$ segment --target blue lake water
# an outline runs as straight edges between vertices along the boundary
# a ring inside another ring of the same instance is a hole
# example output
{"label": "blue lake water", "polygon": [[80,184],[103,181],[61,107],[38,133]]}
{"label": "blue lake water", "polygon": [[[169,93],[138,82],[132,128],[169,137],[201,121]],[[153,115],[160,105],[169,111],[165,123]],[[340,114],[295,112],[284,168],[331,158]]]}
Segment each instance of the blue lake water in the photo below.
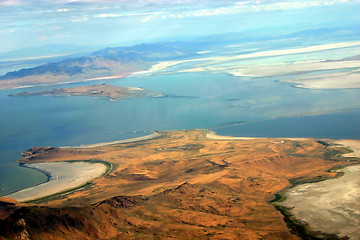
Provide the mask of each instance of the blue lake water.
{"label": "blue lake water", "polygon": [[[221,127],[241,122],[254,122],[246,124],[214,129],[219,134],[238,136],[293,137],[338,138],[360,138],[360,111],[355,109],[360,109],[360,89],[330,90],[313,90],[296,88],[289,84],[277,82],[282,78],[257,78],[235,77],[225,74],[195,73],[146,76],[112,80],[107,82],[115,85],[140,87],[150,90],[176,95],[178,97],[133,99],[118,101],[110,101],[106,99],[81,96],[59,97],[32,96],[26,97],[8,97],[9,94],[26,91],[39,91],[54,88],[54,86],[6,90],[0,91],[0,181],[1,195],[38,184],[47,180],[44,175],[31,169],[18,167],[16,160],[22,157],[18,153],[35,146],[64,146],[86,144],[129,138],[148,134],[153,130],[165,130]],[[60,85],[55,87],[72,87],[82,85],[81,83]],[[103,83],[102,80],[94,83]],[[302,116],[310,113],[311,116]],[[267,119],[274,120],[261,121]]]}
{"label": "blue lake water", "polygon": [[239,137],[243,136],[254,137],[273,137],[296,138],[305,138],[309,137],[318,138],[347,139],[360,139],[360,110],[353,110],[341,112],[307,116],[303,116],[280,118],[242,124],[233,124],[232,126],[215,128],[214,131],[219,135],[232,136]]}

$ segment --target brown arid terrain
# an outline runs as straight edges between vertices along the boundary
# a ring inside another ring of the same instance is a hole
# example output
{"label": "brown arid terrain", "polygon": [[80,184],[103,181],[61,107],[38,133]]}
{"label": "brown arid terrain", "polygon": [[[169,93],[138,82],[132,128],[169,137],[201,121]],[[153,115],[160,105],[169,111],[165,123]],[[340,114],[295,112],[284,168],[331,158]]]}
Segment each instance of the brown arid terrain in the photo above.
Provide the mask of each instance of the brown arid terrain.
{"label": "brown arid terrain", "polygon": [[25,92],[14,94],[9,96],[30,96],[34,95],[53,96],[84,96],[103,97],[107,98],[111,100],[120,100],[133,98],[152,97],[164,97],[165,95],[159,92],[154,92],[148,91],[144,89],[135,87],[120,87],[108,84],[102,84],[98,85],[88,85],[79,87],[67,88],[59,88],[45,91],[35,92]]}
{"label": "brown arid terrain", "polygon": [[111,164],[111,171],[82,188],[74,191],[27,203],[19,203],[13,200],[2,198],[0,202],[0,239],[300,239],[286,225],[281,214],[271,202],[277,193],[291,186],[291,182],[305,182],[334,177],[338,174],[331,169],[359,162],[357,158],[345,159],[340,154],[349,152],[345,148],[328,145],[312,139],[270,139],[266,138],[239,140],[211,140],[206,138],[207,130],[165,131],[157,138],[144,141],[81,149],[41,147],[31,149],[23,153],[24,157],[20,162],[64,161],[73,160],[78,161],[91,160],[104,161]]}

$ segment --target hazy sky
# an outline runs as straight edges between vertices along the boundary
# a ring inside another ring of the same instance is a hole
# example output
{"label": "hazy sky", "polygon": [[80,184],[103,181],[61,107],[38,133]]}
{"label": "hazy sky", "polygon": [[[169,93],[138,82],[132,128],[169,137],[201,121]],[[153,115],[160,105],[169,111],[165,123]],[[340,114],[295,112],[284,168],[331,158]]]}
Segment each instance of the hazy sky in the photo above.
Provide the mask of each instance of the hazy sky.
{"label": "hazy sky", "polygon": [[275,35],[294,32],[302,30],[327,27],[348,26],[360,24],[360,0],[331,0],[327,1],[311,0],[300,1],[296,0],[217,1],[211,0],[206,1],[200,0],[121,0],[117,1],[107,0],[81,0],[77,1],[65,0],[0,0],[0,53],[21,48],[57,43],[62,44],[102,46],[109,44],[126,45],[160,39],[176,39],[191,36],[199,36],[231,32],[242,32],[247,36]]}

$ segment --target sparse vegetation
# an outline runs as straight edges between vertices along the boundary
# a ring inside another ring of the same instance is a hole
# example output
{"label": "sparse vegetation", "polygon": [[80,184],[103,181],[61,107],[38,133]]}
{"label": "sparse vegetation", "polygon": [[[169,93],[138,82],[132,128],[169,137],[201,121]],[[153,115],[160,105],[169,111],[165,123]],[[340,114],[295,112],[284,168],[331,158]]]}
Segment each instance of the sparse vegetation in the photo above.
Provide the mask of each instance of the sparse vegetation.
{"label": "sparse vegetation", "polygon": [[[307,223],[302,222],[297,219],[290,213],[290,209],[284,206],[277,205],[276,203],[285,201],[286,199],[285,195],[286,189],[276,194],[274,199],[270,202],[273,203],[276,209],[281,212],[288,227],[294,234],[299,235],[302,239],[317,240],[343,240],[350,239],[347,237],[339,237],[334,234],[328,234],[317,231],[311,230]],[[289,179],[289,181],[293,187],[299,185],[307,183],[313,183],[323,181],[332,178],[339,177],[343,176],[344,172],[337,171],[336,176],[318,175],[319,176],[309,177],[305,176],[298,178]],[[344,167],[344,166],[339,167],[333,167],[326,172],[334,172]]]}
{"label": "sparse vegetation", "polygon": [[286,223],[291,232],[297,235],[303,239],[310,240],[345,240],[350,239],[347,237],[338,237],[337,235],[333,234],[327,234],[316,231],[312,231],[308,225],[296,219],[289,211],[289,209],[283,206],[275,205],[275,208],[284,216],[284,220]]}
{"label": "sparse vegetation", "polygon": [[[275,234],[287,239],[296,239],[283,225],[283,220],[266,200],[275,195],[274,204],[284,199],[282,190],[288,187],[289,183],[298,184],[308,181],[320,181],[333,174],[334,168],[347,165],[347,161],[330,161],[322,157],[324,150],[321,144],[310,141],[296,148],[304,152],[306,157],[290,156],[291,142],[283,144],[273,143],[267,140],[223,141],[209,140],[203,137],[203,131],[193,131],[175,131],[165,132],[162,137],[137,143],[127,143],[88,149],[41,148],[29,152],[24,158],[29,159],[34,153],[36,156],[32,161],[44,161],[48,160],[65,161],[69,159],[106,164],[108,175],[96,180],[96,185],[89,183],[79,189],[75,189],[32,202],[31,204],[40,203],[50,209],[55,206],[62,213],[69,213],[67,206],[80,206],[70,212],[76,217],[74,221],[83,224],[76,233],[79,238],[94,236],[91,229],[96,229],[97,238],[106,236],[120,239],[141,238],[153,238],[155,232],[161,239],[179,236],[185,234],[191,238],[204,237],[204,232],[209,233],[214,237],[233,239],[257,238],[271,234]],[[72,227],[64,230],[62,223],[66,222],[67,215],[58,214],[56,226],[55,234],[60,237],[75,231]],[[314,239],[323,235],[313,234],[297,223],[298,231],[304,233],[304,239]],[[123,208],[125,198],[133,198],[142,194],[131,207]],[[42,235],[44,229],[32,229],[32,234]],[[99,204],[108,200],[114,205]],[[323,169],[331,169],[328,174]],[[50,215],[51,210],[43,210]],[[109,166],[113,167],[109,173]],[[306,152],[306,148],[312,149]]]}
{"label": "sparse vegetation", "polygon": [[331,143],[326,141],[318,140],[317,142],[323,145],[324,147],[325,152],[322,156],[326,159],[333,160],[344,160],[343,154],[350,153],[353,151],[340,145]]}

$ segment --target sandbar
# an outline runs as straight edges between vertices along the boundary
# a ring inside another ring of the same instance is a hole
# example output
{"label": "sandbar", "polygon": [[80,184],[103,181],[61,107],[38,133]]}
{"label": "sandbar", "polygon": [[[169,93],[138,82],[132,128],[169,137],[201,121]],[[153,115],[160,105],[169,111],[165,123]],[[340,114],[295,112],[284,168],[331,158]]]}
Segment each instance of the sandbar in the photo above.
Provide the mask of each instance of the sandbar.
{"label": "sandbar", "polygon": [[261,139],[263,138],[257,137],[236,137],[226,136],[216,135],[216,133],[211,131],[212,132],[207,133],[205,137],[211,140],[248,140]]}
{"label": "sandbar", "polygon": [[73,146],[66,146],[60,148],[93,148],[105,146],[110,145],[118,144],[135,142],[140,141],[148,140],[153,139],[160,136],[161,134],[157,132],[153,132],[152,134],[140,137],[133,138],[120,140],[113,141],[109,142],[105,142],[92,144],[83,145]]}
{"label": "sandbar", "polygon": [[[214,132],[211,131],[207,133],[205,137],[211,140],[246,140],[263,139],[267,137],[240,137],[224,136],[218,135]],[[311,140],[314,138],[276,138],[279,139],[285,139],[295,141],[304,141]]]}
{"label": "sandbar", "polygon": [[107,168],[104,164],[99,163],[79,162],[46,162],[42,163],[23,164],[24,166],[38,170],[45,173],[49,176],[49,181],[39,185],[18,191],[14,193],[4,196],[5,197],[16,199],[16,200],[21,202],[33,200],[41,198],[65,191],[76,188],[85,184],[91,181],[105,173]]}

